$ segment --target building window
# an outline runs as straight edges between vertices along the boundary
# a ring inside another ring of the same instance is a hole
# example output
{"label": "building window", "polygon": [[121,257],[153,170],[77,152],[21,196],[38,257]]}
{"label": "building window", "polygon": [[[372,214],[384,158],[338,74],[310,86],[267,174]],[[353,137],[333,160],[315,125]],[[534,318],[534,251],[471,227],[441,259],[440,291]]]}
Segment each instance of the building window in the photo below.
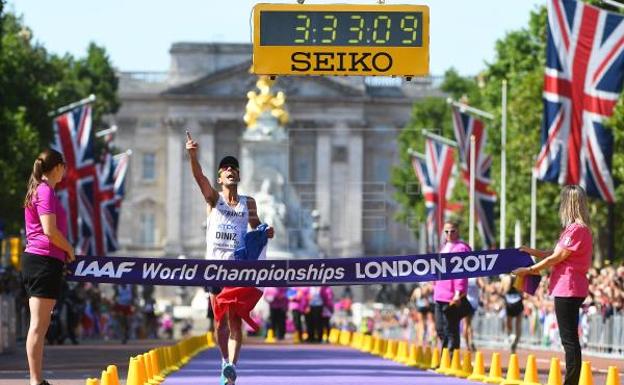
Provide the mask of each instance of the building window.
{"label": "building window", "polygon": [[332,162],[337,163],[344,163],[348,162],[348,151],[346,146],[342,146],[338,145],[332,147]]}
{"label": "building window", "polygon": [[142,159],[142,179],[145,181],[154,181],[156,174],[156,157],[155,153],[144,153]]}
{"label": "building window", "polygon": [[156,224],[155,221],[155,214],[150,212],[145,212],[140,214],[140,242],[142,246],[150,247],[155,245],[155,228]]}

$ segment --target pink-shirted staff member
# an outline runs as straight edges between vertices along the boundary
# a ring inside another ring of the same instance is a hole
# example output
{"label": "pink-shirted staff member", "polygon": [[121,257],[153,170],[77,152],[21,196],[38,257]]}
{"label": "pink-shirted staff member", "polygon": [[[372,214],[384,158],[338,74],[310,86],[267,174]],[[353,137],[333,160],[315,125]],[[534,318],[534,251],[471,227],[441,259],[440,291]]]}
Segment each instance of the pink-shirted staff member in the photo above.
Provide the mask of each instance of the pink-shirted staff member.
{"label": "pink-shirted staff member", "polygon": [[[434,314],[437,334],[442,344],[442,348],[447,348],[451,351],[460,347],[460,335],[459,324],[461,319],[456,316],[456,312],[449,312],[448,314],[444,311],[450,306],[457,306],[462,296],[466,296],[468,281],[465,277],[464,279],[441,280],[434,282],[434,302],[435,300]],[[459,234],[458,223],[451,221],[447,221],[444,225],[445,244],[439,253],[453,253],[471,251],[470,246],[459,239]]]}
{"label": "pink-shirted staff member", "polygon": [[46,149],[36,158],[29,181],[24,202],[25,217],[26,247],[21,259],[21,271],[22,281],[29,299],[30,323],[26,344],[27,355],[29,366],[31,385],[50,385],[42,376],[42,368],[44,341],[51,318],[51,313],[62,288],[64,264],[75,259],[73,248],[67,239],[67,216],[54,191],[55,185],[61,181],[65,172],[65,164],[62,155],[54,150]]}
{"label": "pink-shirted staff member", "polygon": [[554,297],[555,311],[561,340],[565,351],[566,367],[565,385],[577,385],[579,380],[582,361],[581,349],[578,333],[579,311],[581,306],[588,293],[589,284],[587,274],[591,263],[593,248],[592,234],[589,225],[589,215],[585,191],[579,185],[569,185],[562,188],[560,199],[559,215],[563,229],[554,251],[544,251],[532,249],[524,246],[519,249],[543,260],[531,266],[516,269],[511,273],[516,275],[537,274],[542,270],[552,267],[549,285],[549,293]]}

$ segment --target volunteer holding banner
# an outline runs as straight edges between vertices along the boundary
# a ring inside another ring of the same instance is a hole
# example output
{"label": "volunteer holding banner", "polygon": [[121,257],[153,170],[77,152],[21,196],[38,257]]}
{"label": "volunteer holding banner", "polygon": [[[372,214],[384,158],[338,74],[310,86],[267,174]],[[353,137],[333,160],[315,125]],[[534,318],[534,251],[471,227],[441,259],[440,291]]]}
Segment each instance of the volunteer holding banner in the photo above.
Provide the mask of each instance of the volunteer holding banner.
{"label": "volunteer holding banner", "polygon": [[[198,143],[192,139],[191,134],[187,132],[186,148],[189,154],[192,173],[207,203],[207,259],[228,260],[235,259],[235,250],[242,246],[249,225],[253,230],[262,225],[257,215],[256,203],[254,199],[250,197],[239,195],[237,189],[239,179],[239,164],[237,159],[231,156],[225,157],[219,162],[217,184],[221,185],[221,194],[216,190],[204,174],[197,157]],[[237,376],[235,365],[238,361],[242,342],[242,321],[249,319],[249,315],[243,315],[241,309],[252,308],[262,295],[261,291],[253,289],[253,295],[248,297],[235,293],[232,297],[224,298],[227,289],[222,291],[221,288],[212,287],[209,294],[211,303],[215,316],[217,340],[222,356],[221,384],[234,384]],[[273,238],[273,229],[269,227],[266,233],[269,238]]]}
{"label": "volunteer holding banner", "polygon": [[588,293],[589,284],[587,274],[591,264],[593,248],[586,194],[582,187],[575,185],[567,185],[561,189],[559,215],[563,229],[554,251],[544,251],[532,249],[524,246],[519,249],[543,260],[528,267],[517,268],[512,273],[521,276],[529,274],[538,274],[542,270],[552,267],[549,285],[549,292],[554,298],[555,310],[561,341],[565,351],[566,365],[566,373],[564,385],[577,385],[579,380],[582,361],[581,349],[578,333],[579,311],[581,306]]}
{"label": "volunteer holding banner", "polygon": [[[439,280],[434,282],[435,320],[437,334],[442,344],[442,348],[448,348],[451,352],[455,349],[459,349],[460,345],[460,335],[459,324],[462,318],[458,311],[462,297],[466,297],[468,282],[467,278],[459,278],[461,279]],[[470,246],[459,239],[459,231],[457,223],[448,220],[444,225],[444,229],[445,243],[440,253],[454,253],[471,251]]]}

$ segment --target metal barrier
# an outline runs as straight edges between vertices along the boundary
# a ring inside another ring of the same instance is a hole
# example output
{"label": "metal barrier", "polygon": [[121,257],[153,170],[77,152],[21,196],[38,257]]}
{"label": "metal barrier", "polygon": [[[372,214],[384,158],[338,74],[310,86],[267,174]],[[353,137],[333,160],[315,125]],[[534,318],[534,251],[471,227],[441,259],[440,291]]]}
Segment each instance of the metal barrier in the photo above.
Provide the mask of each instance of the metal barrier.
{"label": "metal barrier", "polygon": [[[608,356],[614,356],[621,357],[624,352],[624,315],[615,315],[605,319],[599,314],[582,315],[580,320],[581,336],[581,342],[584,352]],[[541,318],[534,317],[528,318],[523,316],[519,346],[530,349],[562,349],[554,313],[550,313]],[[510,348],[510,341],[505,326],[505,313],[490,313],[478,312],[474,317],[472,322],[474,339],[479,346]]]}
{"label": "metal barrier", "polygon": [[11,295],[0,295],[0,354],[14,351],[16,347],[16,325],[15,302],[15,298]]}

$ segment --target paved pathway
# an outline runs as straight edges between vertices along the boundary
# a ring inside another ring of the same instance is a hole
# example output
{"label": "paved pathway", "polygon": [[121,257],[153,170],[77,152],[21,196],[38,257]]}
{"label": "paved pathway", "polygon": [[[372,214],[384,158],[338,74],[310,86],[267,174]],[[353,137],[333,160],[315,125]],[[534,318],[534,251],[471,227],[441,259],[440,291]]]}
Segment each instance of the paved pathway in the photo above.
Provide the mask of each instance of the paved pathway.
{"label": "paved pathway", "polygon": [[[474,383],[429,372],[417,370],[403,365],[352,349],[327,345],[249,345],[243,348],[243,353],[237,370],[239,378],[236,382],[237,385],[381,385],[403,385],[420,383],[430,385],[461,385]],[[210,349],[199,354],[186,366],[169,376],[162,385],[177,385],[198,384],[215,385],[219,383],[220,356],[216,349]]]}

